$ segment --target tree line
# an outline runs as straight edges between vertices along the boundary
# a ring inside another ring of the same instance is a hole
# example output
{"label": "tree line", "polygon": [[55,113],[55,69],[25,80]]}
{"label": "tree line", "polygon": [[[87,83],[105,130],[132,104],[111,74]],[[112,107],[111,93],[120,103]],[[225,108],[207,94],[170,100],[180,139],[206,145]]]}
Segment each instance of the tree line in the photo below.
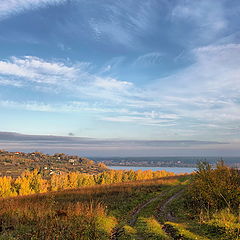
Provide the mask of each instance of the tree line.
{"label": "tree line", "polygon": [[36,193],[42,193],[50,191],[56,191],[68,189],[72,189],[81,187],[86,186],[90,186],[106,184],[119,183],[131,181],[142,180],[155,179],[170,176],[174,176],[174,173],[168,172],[164,170],[160,171],[154,171],[150,170],[144,171],[140,170],[136,171],[130,170],[129,171],[123,170],[111,170],[107,171],[94,175],[84,173],[76,172],[65,173],[60,175],[52,175],[50,179],[44,179],[37,169],[32,170],[34,171],[25,171],[22,175],[15,179],[11,177],[3,176],[5,177],[0,177],[0,198],[33,194]]}

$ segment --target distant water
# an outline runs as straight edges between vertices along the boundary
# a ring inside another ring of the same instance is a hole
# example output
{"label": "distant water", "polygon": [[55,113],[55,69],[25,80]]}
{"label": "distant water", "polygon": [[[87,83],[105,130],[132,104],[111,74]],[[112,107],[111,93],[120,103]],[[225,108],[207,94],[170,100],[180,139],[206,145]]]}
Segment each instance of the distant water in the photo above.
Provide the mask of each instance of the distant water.
{"label": "distant water", "polygon": [[119,170],[135,170],[133,171],[141,170],[145,171],[146,170],[159,171],[164,170],[169,172],[173,172],[177,174],[182,173],[191,173],[195,170],[196,170],[195,168],[185,167],[145,167],[127,166],[109,166],[110,169]]}

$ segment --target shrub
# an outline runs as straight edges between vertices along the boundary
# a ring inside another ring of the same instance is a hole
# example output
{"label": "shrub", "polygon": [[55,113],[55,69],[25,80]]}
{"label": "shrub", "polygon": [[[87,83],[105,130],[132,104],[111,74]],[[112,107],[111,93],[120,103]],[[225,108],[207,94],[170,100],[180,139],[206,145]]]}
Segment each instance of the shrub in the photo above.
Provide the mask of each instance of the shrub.
{"label": "shrub", "polygon": [[211,225],[217,229],[221,229],[223,233],[223,235],[222,239],[236,239],[240,238],[240,224],[238,221],[238,217],[231,213],[229,209],[224,209],[216,213],[214,213],[210,221],[207,222],[207,224],[211,226]]}
{"label": "shrub", "polygon": [[216,168],[212,168],[208,163],[204,162],[198,164],[198,169],[194,175],[188,191],[189,198],[187,199],[188,203],[195,212],[199,214],[205,213],[209,217],[212,212],[226,208],[233,209],[231,210],[237,209],[240,201],[240,175],[239,170],[227,167],[223,162],[219,162],[216,166]]}

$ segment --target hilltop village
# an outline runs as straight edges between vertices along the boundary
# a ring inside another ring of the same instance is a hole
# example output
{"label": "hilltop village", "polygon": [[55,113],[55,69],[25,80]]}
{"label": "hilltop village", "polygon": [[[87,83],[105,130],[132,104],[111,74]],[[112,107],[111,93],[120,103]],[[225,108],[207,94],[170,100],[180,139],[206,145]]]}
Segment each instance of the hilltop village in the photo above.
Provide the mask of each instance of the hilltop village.
{"label": "hilltop village", "polygon": [[76,171],[83,173],[93,174],[97,174],[107,170],[106,165],[101,162],[97,163],[87,158],[83,157],[68,155],[63,153],[59,153],[51,155],[38,152],[25,153],[23,152],[9,152],[4,150],[0,150],[0,176],[6,176],[17,177],[21,175],[24,171],[29,170],[38,169],[38,170],[44,178],[48,178],[52,175],[62,175],[60,174]]}

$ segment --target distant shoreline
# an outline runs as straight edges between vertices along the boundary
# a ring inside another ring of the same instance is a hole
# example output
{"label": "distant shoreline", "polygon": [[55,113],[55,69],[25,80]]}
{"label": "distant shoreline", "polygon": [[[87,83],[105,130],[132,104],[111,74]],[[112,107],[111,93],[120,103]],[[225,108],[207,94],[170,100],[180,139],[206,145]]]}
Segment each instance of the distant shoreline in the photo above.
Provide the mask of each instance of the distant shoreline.
{"label": "distant shoreline", "polygon": [[107,166],[111,169],[116,170],[131,170],[135,171],[140,170],[144,171],[148,170],[157,171],[162,171],[164,170],[168,172],[172,172],[176,174],[187,173],[191,173],[195,171],[196,169],[196,167],[151,167],[133,166]]}
{"label": "distant shoreline", "polygon": [[91,159],[98,162],[102,162],[108,166],[122,166],[127,167],[131,166],[138,167],[167,167],[192,168],[196,168],[199,162],[205,161],[211,164],[211,165],[215,165],[217,162],[222,160],[224,161],[226,165],[234,167],[240,167],[240,157],[224,157],[226,158],[218,157],[164,157],[105,157],[107,158],[100,157],[96,157]]}
{"label": "distant shoreline", "polygon": [[166,164],[162,165],[146,164],[147,165],[143,164],[123,164],[115,163],[117,164],[106,165],[109,167],[139,167],[160,168],[174,168],[172,167],[179,168],[195,168],[198,166],[195,164],[191,164],[175,165],[168,165]]}

